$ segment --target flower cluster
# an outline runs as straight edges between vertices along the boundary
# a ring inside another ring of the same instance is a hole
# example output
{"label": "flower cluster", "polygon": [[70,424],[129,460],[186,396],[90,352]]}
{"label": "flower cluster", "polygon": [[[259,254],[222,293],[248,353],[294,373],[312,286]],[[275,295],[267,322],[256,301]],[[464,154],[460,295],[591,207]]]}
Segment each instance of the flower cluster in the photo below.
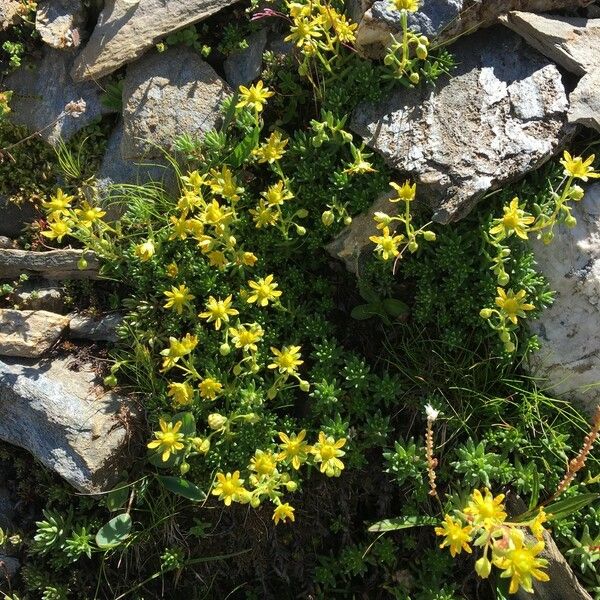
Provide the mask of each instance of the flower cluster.
{"label": "flower cluster", "polygon": [[566,150],[560,162],[564,169],[564,177],[558,189],[551,192],[549,202],[543,205],[534,205],[535,215],[530,213],[516,196],[503,209],[503,215],[493,221],[487,235],[487,241],[492,250],[488,255],[492,270],[496,277],[498,285],[495,302],[496,308],[483,308],[480,314],[498,334],[507,352],[513,352],[516,348],[516,338],[515,331],[520,320],[526,317],[526,313],[536,308],[534,304],[527,302],[527,290],[506,289],[510,281],[511,250],[506,243],[512,237],[527,241],[532,233],[545,244],[550,243],[554,237],[554,229],[557,224],[563,223],[568,227],[575,227],[576,220],[572,213],[571,201],[580,201],[584,196],[584,191],[580,186],[575,184],[575,180],[587,181],[600,176],[593,168],[594,154],[585,159],[571,156]]}
{"label": "flower cluster", "polygon": [[[472,553],[472,545],[482,552],[475,564],[475,569],[478,575],[483,578],[489,577],[493,565],[501,570],[500,578],[510,578],[509,593],[514,594],[521,588],[530,593],[533,593],[532,580],[548,581],[549,577],[543,570],[547,565],[547,560],[538,557],[545,547],[543,536],[544,530],[543,523],[549,519],[542,508],[535,517],[524,523],[512,523],[507,521],[503,493],[495,497],[487,488],[483,492],[474,490],[466,507],[459,511],[454,516],[446,514],[442,525],[435,528],[436,535],[444,537],[440,548],[448,547],[453,558],[462,552]],[[528,541],[525,529],[529,529],[534,540]]]}
{"label": "flower cluster", "polygon": [[[433,231],[426,229],[431,223],[425,225],[417,229],[413,226],[411,212],[411,204],[416,196],[416,184],[412,184],[406,180],[402,186],[392,181],[389,185],[394,189],[394,194],[389,201],[393,203],[403,202],[404,206],[403,210],[396,216],[391,216],[384,212],[376,212],[373,219],[377,224],[377,229],[381,230],[381,235],[373,236],[369,238],[376,245],[375,250],[382,260],[400,259],[405,249],[412,253],[416,252],[419,247],[418,237],[422,237],[427,241],[435,241],[436,236]],[[401,225],[404,233],[396,234],[397,223]]]}

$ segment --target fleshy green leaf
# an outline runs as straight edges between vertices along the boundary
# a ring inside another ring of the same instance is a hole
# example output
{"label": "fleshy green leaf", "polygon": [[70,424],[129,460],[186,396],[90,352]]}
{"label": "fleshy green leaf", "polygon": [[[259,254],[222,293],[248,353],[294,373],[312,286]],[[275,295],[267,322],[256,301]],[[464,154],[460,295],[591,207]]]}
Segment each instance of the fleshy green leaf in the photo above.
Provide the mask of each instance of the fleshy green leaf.
{"label": "fleshy green leaf", "polygon": [[373,532],[384,532],[423,526],[432,526],[440,524],[438,518],[426,516],[408,516],[382,520],[369,527],[368,531]]}
{"label": "fleshy green leaf", "polygon": [[198,487],[192,483],[180,477],[170,476],[158,476],[159,480],[164,487],[171,492],[193,501],[199,502],[206,499],[206,494]]}
{"label": "fleshy green leaf", "polygon": [[121,481],[116,485],[114,489],[109,492],[106,499],[107,508],[111,511],[119,510],[124,505],[128,498],[129,494],[129,487],[127,481]]}
{"label": "fleshy green leaf", "polygon": [[106,550],[117,546],[130,536],[130,532],[132,527],[132,521],[131,516],[127,513],[123,513],[113,518],[100,529],[96,535],[96,543],[99,548]]}
{"label": "fleshy green leaf", "polygon": [[408,305],[401,301],[397,299],[392,298],[388,298],[383,300],[382,304],[384,308],[388,315],[395,318],[408,314],[409,310]]}

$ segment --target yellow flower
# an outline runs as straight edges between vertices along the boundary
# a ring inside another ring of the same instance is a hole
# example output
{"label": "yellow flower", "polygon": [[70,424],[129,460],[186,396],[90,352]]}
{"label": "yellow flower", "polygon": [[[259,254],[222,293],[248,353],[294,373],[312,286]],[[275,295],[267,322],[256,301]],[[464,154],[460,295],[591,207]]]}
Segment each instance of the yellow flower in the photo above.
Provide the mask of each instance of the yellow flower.
{"label": "yellow flower", "polygon": [[42,232],[42,235],[50,239],[55,239],[59,242],[61,242],[63,237],[70,234],[72,230],[70,222],[59,220],[56,221],[48,222],[49,230]]}
{"label": "yellow flower", "polygon": [[273,210],[261,199],[255,209],[250,209],[249,212],[252,216],[257,228],[260,228],[268,226],[272,226],[279,220],[279,213]]}
{"label": "yellow flower", "polygon": [[284,188],[284,182],[280,180],[277,184],[271,185],[267,190],[261,193],[268,205],[271,207],[282,205],[285,201],[294,198],[293,194],[288,190]]}
{"label": "yellow flower", "polygon": [[233,216],[233,212],[229,209],[221,206],[218,201],[213,199],[212,202],[208,203],[204,212],[204,219],[207,224],[215,226],[226,225],[230,222]]}
{"label": "yellow flower", "polygon": [[209,300],[206,304],[206,311],[199,314],[198,316],[207,320],[209,323],[214,321],[216,330],[220,329],[223,322],[228,323],[229,321],[229,316],[239,315],[239,312],[235,309],[231,308],[232,300],[232,295],[228,295],[224,300],[217,299],[213,296],[209,296]]}
{"label": "yellow flower", "polygon": [[187,176],[182,176],[181,179],[183,183],[197,193],[200,191],[202,185],[207,185],[207,178],[205,174],[200,174],[197,170],[191,171],[193,172],[188,172]]}
{"label": "yellow flower", "polygon": [[276,456],[277,461],[291,460],[292,467],[296,470],[300,469],[301,464],[306,461],[308,453],[311,451],[311,447],[304,441],[306,434],[306,430],[301,430],[298,435],[292,434],[289,436],[283,432],[279,432],[279,437],[282,443],[279,445],[281,452]]}
{"label": "yellow flower", "polygon": [[311,451],[314,456],[317,463],[321,463],[320,468],[321,473],[325,473],[328,477],[339,476],[344,468],[344,464],[338,459],[346,453],[340,449],[346,444],[346,439],[342,438],[336,441],[332,436],[326,436],[323,432],[319,432],[318,442],[312,447]]}
{"label": "yellow flower", "polygon": [[584,161],[582,157],[572,157],[568,151],[564,151],[563,159],[559,162],[563,165],[565,175],[586,181],[590,178],[600,178],[600,173],[596,172],[592,166],[595,159],[595,155],[591,155]]}
{"label": "yellow flower", "polygon": [[269,348],[275,357],[274,362],[268,365],[268,369],[278,369],[280,373],[292,374],[296,373],[297,367],[305,361],[300,360],[301,354],[300,355],[301,346],[285,346],[280,350],[273,347]]}
{"label": "yellow flower", "polygon": [[64,214],[68,208],[69,209],[74,198],[74,196],[70,195],[66,195],[60,188],[55,191],[54,196],[51,196],[49,201],[42,201],[42,207],[49,213],[55,213]]}
{"label": "yellow flower", "polygon": [[256,450],[255,456],[251,458],[249,468],[257,473],[261,476],[269,476],[273,474],[276,468],[276,456],[271,452],[265,452],[261,450]]}
{"label": "yellow flower", "polygon": [[256,344],[262,337],[264,333],[263,329],[257,324],[252,324],[248,330],[244,325],[234,328],[230,328],[229,332],[232,336],[232,340],[236,348],[251,352],[256,352],[258,349]]}
{"label": "yellow flower", "polygon": [[434,528],[437,536],[446,536],[439,548],[449,547],[452,558],[463,551],[469,553],[473,553],[469,545],[470,537],[473,530],[473,526],[467,526],[463,527],[461,522],[452,518],[452,517],[446,514],[442,526]]}
{"label": "yellow flower", "polygon": [[228,265],[228,261],[224,253],[220,251],[213,251],[208,253],[208,257],[210,265],[222,270]]}
{"label": "yellow flower", "polygon": [[175,453],[184,448],[182,441],[185,437],[179,431],[182,425],[182,421],[178,421],[174,424],[170,422],[168,424],[162,417],[159,421],[160,431],[153,433],[156,439],[147,444],[148,449],[157,449],[162,455],[162,461],[165,462],[169,459],[170,455]]}
{"label": "yellow flower", "polygon": [[189,231],[189,222],[183,214],[180,218],[173,216],[170,217],[170,221],[172,224],[172,231],[169,237],[169,240],[173,240],[178,239],[182,240],[187,239]]}
{"label": "yellow flower", "polygon": [[504,509],[503,501],[505,497],[503,493],[495,497],[487,488],[484,491],[485,496],[478,490],[473,490],[472,497],[464,511],[469,521],[476,525],[480,525],[489,530],[494,526],[501,524],[505,520],[507,515]]}
{"label": "yellow flower", "polygon": [[206,377],[199,385],[199,388],[201,397],[209,400],[213,400],[221,393],[223,386],[220,382],[215,379],[210,377]]}
{"label": "yellow flower", "polygon": [[419,7],[419,0],[392,0],[392,4],[398,11],[405,10],[409,12],[414,12],[418,11]]}
{"label": "yellow flower", "polygon": [[240,194],[244,192],[244,188],[237,185],[237,183],[230,169],[225,164],[220,172],[215,169],[211,169],[211,177],[210,186],[212,191],[233,202],[240,200]]}
{"label": "yellow flower", "polygon": [[278,505],[274,510],[272,518],[275,522],[276,526],[280,520],[285,524],[288,520],[294,522],[295,520],[294,511],[295,509],[288,503],[284,503]]}
{"label": "yellow flower", "polygon": [[177,207],[182,213],[186,214],[193,211],[198,208],[202,206],[204,202],[202,195],[198,192],[186,190],[180,198],[178,202]]}
{"label": "yellow flower", "polygon": [[155,248],[154,244],[151,240],[147,240],[147,241],[137,245],[135,248],[135,254],[141,261],[145,262],[151,259],[155,252]]}
{"label": "yellow flower", "polygon": [[163,308],[173,308],[178,314],[182,314],[183,308],[187,303],[195,298],[195,297],[185,285],[182,284],[177,287],[172,285],[171,291],[167,291],[163,292],[168,299]]}
{"label": "yellow flower", "polygon": [[248,281],[248,284],[252,291],[250,296],[248,296],[247,301],[249,303],[256,303],[261,306],[267,306],[269,302],[273,302],[282,295],[281,291],[277,290],[278,284],[273,281],[273,275],[271,274],[264,278],[259,278],[258,281]]}
{"label": "yellow flower", "polygon": [[345,16],[341,14],[335,9],[328,5],[326,6],[320,6],[319,9],[322,19],[324,19],[326,25],[332,27],[339,42],[348,44],[354,42],[356,37],[354,33],[358,26],[356,23],[349,22]]}
{"label": "yellow flower", "polygon": [[218,482],[212,490],[212,494],[219,496],[218,500],[223,500],[226,506],[230,506],[232,501],[241,502],[245,501],[249,493],[243,486],[244,480],[240,479],[240,471],[236,471],[232,474],[228,472],[225,476],[222,472],[216,475]]}
{"label": "yellow flower", "polygon": [[404,240],[404,235],[393,236],[390,233],[389,227],[384,226],[382,230],[382,236],[370,236],[370,241],[376,244],[375,251],[380,254],[383,260],[389,260],[390,258],[398,256],[399,252],[398,245]]}
{"label": "yellow flower", "polygon": [[284,41],[288,41],[295,42],[298,47],[303,46],[308,43],[309,45],[312,43],[313,39],[322,37],[322,33],[320,29],[320,19],[314,19],[310,20],[305,17],[294,18],[294,24],[290,29],[290,35],[287,36]]}
{"label": "yellow flower", "polygon": [[258,159],[258,163],[268,163],[270,164],[280,159],[285,153],[285,147],[288,143],[289,139],[282,139],[281,133],[279,131],[275,131],[270,136],[266,143],[253,151],[253,153]]}
{"label": "yellow flower", "polygon": [[274,92],[270,91],[266,86],[265,88],[261,79],[256,85],[252,85],[248,88],[243,85],[239,86],[240,100],[236,106],[236,108],[243,108],[247,106],[257,112],[262,111],[268,98],[273,96]]}
{"label": "yellow flower", "polygon": [[75,213],[78,219],[79,224],[83,227],[89,227],[96,221],[100,219],[106,215],[106,211],[101,210],[99,207],[94,207],[90,205],[87,201],[83,201],[81,206],[83,207],[75,210]]}
{"label": "yellow flower", "polygon": [[254,253],[246,251],[241,255],[240,260],[243,265],[248,266],[254,266],[258,259]]}
{"label": "yellow flower", "polygon": [[535,221],[535,218],[519,208],[519,200],[516,196],[508,205],[503,208],[504,214],[502,218],[494,222],[498,223],[490,229],[490,234],[495,235],[499,235],[501,239],[510,236],[513,232],[519,237],[523,239],[527,239],[527,234],[528,226]]}
{"label": "yellow flower", "polygon": [[524,533],[515,527],[510,529],[510,545],[507,551],[500,551],[499,556],[495,556],[493,561],[496,566],[504,571],[499,577],[506,578],[511,578],[509,589],[509,594],[515,594],[521,586],[526,592],[533,593],[532,580],[549,581],[549,576],[540,569],[547,567],[548,561],[537,557],[543,550],[545,546],[544,541],[538,541],[529,545],[524,544]]}
{"label": "yellow flower", "polygon": [[177,363],[179,359],[193,351],[197,345],[198,341],[197,337],[188,333],[181,341],[174,337],[169,337],[169,348],[161,351],[160,354],[165,357],[162,366],[163,371],[167,371]]}
{"label": "yellow flower", "polygon": [[166,266],[166,273],[168,277],[173,278],[177,277],[179,270],[177,264],[173,262]]}
{"label": "yellow flower", "polygon": [[525,311],[530,311],[535,309],[535,305],[524,302],[526,294],[525,290],[521,290],[515,294],[511,288],[507,294],[503,288],[499,287],[497,289],[498,296],[495,300],[496,305],[500,308],[505,315],[513,324],[517,324],[518,320],[517,317],[525,318],[526,316]]}
{"label": "yellow flower", "polygon": [[191,404],[192,402],[194,391],[191,385],[186,382],[182,383],[174,383],[169,383],[167,395],[173,398],[173,403],[178,406],[185,406]]}
{"label": "yellow flower", "polygon": [[390,182],[390,186],[396,191],[398,197],[389,199],[392,202],[397,202],[401,200],[408,202],[413,201],[416,195],[416,184],[410,184],[410,181],[406,180],[401,187],[394,182]]}
{"label": "yellow flower", "polygon": [[542,524],[548,521],[548,517],[543,508],[541,508],[535,518],[531,522],[529,526],[532,534],[539,540],[543,540],[543,534],[545,530]]}

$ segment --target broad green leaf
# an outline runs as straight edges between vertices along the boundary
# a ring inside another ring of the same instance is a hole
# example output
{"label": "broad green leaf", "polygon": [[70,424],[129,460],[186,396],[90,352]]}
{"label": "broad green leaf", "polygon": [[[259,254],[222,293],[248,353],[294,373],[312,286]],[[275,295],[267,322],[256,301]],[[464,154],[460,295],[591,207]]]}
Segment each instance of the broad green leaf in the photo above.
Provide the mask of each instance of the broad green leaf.
{"label": "broad green leaf", "polygon": [[363,304],[357,306],[352,309],[351,314],[351,318],[358,320],[365,320],[369,319],[373,317],[377,314],[376,307],[371,304]]}
{"label": "broad green leaf", "polygon": [[395,318],[408,314],[409,310],[408,305],[401,301],[397,299],[391,298],[383,300],[382,304],[387,314]]}
{"label": "broad green leaf", "polygon": [[199,502],[206,499],[206,494],[198,487],[192,483],[180,477],[170,476],[157,476],[162,485],[171,492],[193,501]]}
{"label": "broad green leaf", "polygon": [[127,481],[121,481],[116,485],[114,489],[109,492],[106,498],[106,503],[109,511],[114,511],[119,509],[123,507],[129,496],[129,487]]}
{"label": "broad green leaf", "polygon": [[106,550],[117,546],[129,537],[132,526],[132,521],[131,516],[127,513],[123,513],[113,518],[100,529],[96,535],[96,543],[99,548]]}
{"label": "broad green leaf", "polygon": [[195,436],[196,432],[196,425],[194,415],[190,412],[183,412],[175,414],[170,421],[175,424],[176,422],[181,421],[182,425],[179,432],[183,434],[187,437],[191,437]]}
{"label": "broad green leaf", "polygon": [[380,299],[376,292],[369,286],[365,284],[359,284],[359,293],[362,298],[368,303],[379,303]]}
{"label": "broad green leaf", "polygon": [[376,523],[369,527],[368,531],[373,532],[381,532],[392,531],[422,526],[432,526],[440,524],[438,518],[426,516],[410,516],[406,517],[401,517],[383,520]]}

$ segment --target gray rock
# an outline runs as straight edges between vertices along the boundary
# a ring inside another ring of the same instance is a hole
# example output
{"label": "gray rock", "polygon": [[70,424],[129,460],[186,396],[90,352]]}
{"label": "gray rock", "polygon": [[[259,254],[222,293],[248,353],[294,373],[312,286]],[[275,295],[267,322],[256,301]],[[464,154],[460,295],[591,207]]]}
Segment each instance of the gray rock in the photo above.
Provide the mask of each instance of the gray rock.
{"label": "gray rock", "polygon": [[24,203],[17,205],[4,197],[0,196],[0,235],[4,236],[15,237],[21,235],[22,231],[26,224],[34,220],[38,213],[32,203]]}
{"label": "gray rock", "polygon": [[575,90],[570,95],[569,121],[600,130],[600,19],[588,19],[537,15],[531,13],[511,12],[501,21],[520,35],[532,46],[574,74],[583,76]]}
{"label": "gray rock", "polygon": [[41,356],[55,344],[69,325],[69,317],[45,311],[40,311],[0,309],[0,356],[22,357],[31,358]]}
{"label": "gray rock", "polygon": [[75,81],[87,79],[97,79],[114,71],[123,65],[137,59],[162,38],[170,33],[202,20],[235,2],[237,0],[145,0],[137,2],[133,0],[109,0],[105,5],[90,39],[78,57],[73,67],[72,74]]}
{"label": "gray rock", "polygon": [[25,285],[19,287],[19,289],[11,296],[11,300],[18,305],[19,309],[36,310],[42,310],[61,314],[65,311],[64,292],[61,288],[45,286],[37,282],[28,281]]}
{"label": "gray rock", "polygon": [[573,214],[577,220],[577,225],[572,229],[561,226],[551,244],[545,246],[539,242],[532,243],[538,268],[548,279],[552,290],[557,291],[554,304],[542,312],[538,320],[531,323],[531,329],[540,339],[541,349],[530,358],[530,368],[535,375],[544,379],[555,392],[579,402],[592,414],[600,401],[600,183],[589,186],[584,199],[573,206]]}
{"label": "gray rock", "polygon": [[1,235],[0,236],[0,249],[10,249],[15,247],[15,241],[12,239],[8,237]]}
{"label": "gray rock", "polygon": [[36,29],[45,43],[54,48],[59,49],[74,48],[80,46],[86,15],[81,0],[42,0],[37,3],[36,20]]}
{"label": "gray rock", "polygon": [[[471,33],[479,28],[492,25],[500,15],[512,10],[539,12],[568,8],[575,8],[588,5],[591,0],[428,0],[421,3],[421,9],[409,16],[409,25],[412,29],[440,42],[447,42],[453,40],[466,33]],[[357,47],[363,54],[372,58],[382,58],[391,41],[391,35],[401,31],[399,12],[390,8],[390,0],[379,0],[370,3],[372,7],[364,12],[364,2],[355,0],[353,14],[358,14]],[[362,9],[364,16],[359,17]]]}
{"label": "gray rock", "polygon": [[3,31],[16,24],[19,20],[22,10],[22,5],[20,0],[3,0],[0,4],[0,31]]}
{"label": "gray rock", "polygon": [[260,75],[262,68],[262,59],[267,43],[267,30],[263,28],[247,38],[248,47],[232,54],[225,60],[224,65],[225,79],[233,88],[250,83]]}
{"label": "gray rock", "polygon": [[9,580],[15,577],[21,567],[20,562],[17,558],[9,556],[1,552],[0,553],[0,580],[8,578]]}
{"label": "gray rock", "polygon": [[110,489],[117,481],[120,469],[127,465],[128,432],[121,416],[129,410],[127,402],[112,392],[106,392],[97,382],[92,367],[88,365],[75,372],[68,368],[68,358],[50,361],[0,361],[0,413],[4,416],[0,422],[0,439],[25,449],[43,464],[57,473],[82,493],[98,493]]}
{"label": "gray rock", "polygon": [[232,92],[208,64],[201,59],[197,52],[187,48],[173,47],[162,53],[151,54],[129,67],[123,89],[123,110],[124,134],[121,146],[122,156],[128,159],[162,157],[159,147],[169,149],[177,136],[186,132],[201,136],[220,122],[220,104]]}
{"label": "gray rock", "polygon": [[[0,279],[9,279],[17,277],[22,273],[35,273],[39,276],[49,280],[80,279],[97,279],[99,275],[99,261],[94,253],[75,249],[54,250],[46,252],[39,252],[14,249],[0,249]],[[85,269],[79,269],[79,262],[83,257],[87,263]]]}
{"label": "gray rock", "polygon": [[76,339],[83,339],[91,341],[116,342],[118,338],[116,330],[123,320],[123,316],[119,314],[111,314],[100,317],[92,317],[84,315],[73,315],[70,322],[69,337]]}
{"label": "gray rock", "polygon": [[[41,61],[32,66],[25,65],[10,75],[5,82],[6,88],[15,91],[11,102],[12,112],[8,114],[13,123],[26,126],[32,132],[39,131],[39,135],[48,142],[54,144],[61,138],[66,140],[101,116],[106,111],[99,100],[103,89],[94,82],[73,83],[68,73],[73,59],[72,53],[47,47]],[[69,114],[64,110],[70,102],[78,102],[81,98],[85,103],[85,112],[77,117]]]}
{"label": "gray rock", "polygon": [[366,250],[370,248],[372,250],[374,246],[369,238],[374,235],[379,235],[374,218],[374,212],[384,212],[390,215],[397,215],[399,204],[390,202],[390,198],[394,196],[394,192],[387,192],[379,197],[368,211],[354,218],[349,226],[345,227],[335,239],[327,245],[326,249],[332,257],[343,261],[348,271],[359,275],[362,260],[366,255]]}
{"label": "gray rock", "polygon": [[426,198],[434,212],[434,220],[445,223],[464,217],[482,196],[538,167],[552,156],[571,135],[573,128],[566,123],[567,99],[561,76],[555,65],[527,47],[519,37],[500,27],[475,34],[457,43],[452,49],[459,65],[451,77],[440,78],[435,87],[421,86],[411,89],[398,89],[387,99],[377,104],[365,104],[358,107],[352,117],[351,128],[365,139],[367,144],[381,153],[389,165],[409,175],[420,184],[421,195]]}

